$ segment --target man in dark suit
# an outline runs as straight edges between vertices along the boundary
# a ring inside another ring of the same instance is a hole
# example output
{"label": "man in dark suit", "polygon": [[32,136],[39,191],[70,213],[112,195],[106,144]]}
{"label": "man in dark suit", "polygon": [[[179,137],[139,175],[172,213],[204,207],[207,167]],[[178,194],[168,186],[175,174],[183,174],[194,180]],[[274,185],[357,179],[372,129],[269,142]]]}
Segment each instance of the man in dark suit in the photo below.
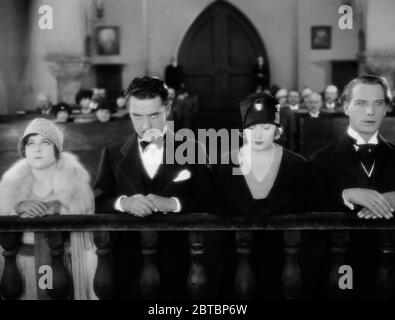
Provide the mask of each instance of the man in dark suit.
{"label": "man in dark suit", "polygon": [[[362,76],[353,80],[347,85],[341,98],[345,112],[350,120],[348,129],[338,140],[318,151],[312,157],[310,165],[312,177],[310,197],[313,211],[326,211],[349,212],[361,218],[392,218],[395,205],[394,191],[395,187],[395,145],[388,141],[377,132],[386,114],[391,97],[388,85],[384,78],[375,76]],[[356,231],[351,233],[350,244],[348,255],[350,264],[354,271],[354,289],[351,294],[352,297],[374,297],[374,287],[378,266],[377,232]],[[317,264],[311,271],[317,278],[312,281],[328,283],[327,267],[330,265],[324,242],[328,246],[327,233],[319,231],[314,241],[306,238],[307,245],[315,246],[314,257],[310,258]],[[320,263],[322,268],[318,271]],[[316,238],[321,237],[319,242]]]}
{"label": "man in dark suit", "polygon": [[319,118],[321,114],[320,112],[322,107],[322,99],[321,95],[315,92],[312,92],[306,99],[307,110],[308,110],[307,116],[311,117],[312,118]]}
{"label": "man in dark suit", "polygon": [[325,102],[323,106],[322,111],[328,113],[343,113],[343,109],[341,105],[341,104],[338,103],[338,88],[334,85],[329,85],[325,88],[324,93],[324,102]]}
{"label": "man in dark suit", "polygon": [[[181,156],[176,149],[182,143],[188,143],[188,148],[194,148],[200,160],[204,159],[205,151],[197,142],[190,140],[180,142],[170,129],[166,120],[170,112],[171,105],[164,82],[156,78],[144,77],[134,79],[127,90],[126,96],[130,115],[135,133],[124,140],[104,148],[95,185],[96,211],[102,213],[120,213],[143,217],[156,213],[168,213],[206,212],[210,209],[211,185],[211,174],[207,164],[198,164],[198,157],[188,160],[186,164],[179,164],[183,159],[177,159]],[[158,262],[162,280],[164,296],[184,296],[189,262],[187,234],[183,232],[158,232]],[[112,234],[113,264],[116,298],[138,297],[142,258],[141,253],[140,234],[136,232],[120,232]]]}

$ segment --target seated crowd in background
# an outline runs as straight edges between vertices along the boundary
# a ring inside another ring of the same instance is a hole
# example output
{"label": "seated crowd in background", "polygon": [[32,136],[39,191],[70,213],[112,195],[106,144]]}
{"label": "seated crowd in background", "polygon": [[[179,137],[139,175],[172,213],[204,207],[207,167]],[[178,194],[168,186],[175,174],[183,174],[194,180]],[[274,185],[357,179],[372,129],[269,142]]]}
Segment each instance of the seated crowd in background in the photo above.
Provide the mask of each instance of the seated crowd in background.
{"label": "seated crowd in background", "polygon": [[[264,216],[302,213],[307,211],[346,212],[362,219],[393,218],[395,203],[394,163],[395,159],[395,146],[378,133],[391,101],[388,83],[384,78],[373,76],[361,76],[349,83],[342,94],[341,102],[345,115],[349,117],[348,127],[334,142],[314,153],[309,162],[299,155],[276,143],[282,132],[282,110],[287,109],[291,114],[305,108],[305,113],[314,118],[326,109],[335,113],[337,92],[331,85],[326,88],[324,100],[320,94],[306,90],[302,94],[303,108],[297,92],[284,95],[284,90],[278,90],[276,98],[266,93],[256,93],[245,98],[240,104],[243,145],[232,152],[238,161],[232,165],[221,163],[212,167],[205,164],[166,162],[167,156],[175,160],[174,150],[167,150],[165,142],[175,140],[175,133],[167,128],[172,102],[168,88],[160,79],[146,77],[134,79],[127,91],[133,134],[103,148],[93,194],[88,187],[89,177],[74,157],[62,152],[63,134],[52,122],[37,118],[26,129],[19,143],[19,152],[24,159],[17,163],[24,170],[16,170],[14,165],[3,177],[0,183],[0,213],[30,218],[54,214],[77,213],[82,214],[101,213],[128,214],[142,218],[151,214],[172,212],[176,213],[203,212],[226,215],[247,216]],[[111,234],[112,258],[116,297],[139,298],[138,290],[142,266],[140,232],[120,232]],[[189,264],[188,241],[185,233],[173,234],[169,231],[158,234],[158,263],[163,281],[161,293],[165,297],[185,297],[185,285]],[[251,255],[257,278],[257,297],[280,297],[283,246],[281,234],[254,232]],[[328,277],[328,236],[322,230],[319,236],[303,232],[301,248],[303,277],[306,281],[306,294],[311,297],[326,293],[327,289],[320,287]],[[358,232],[351,233],[350,262],[355,267],[356,287],[349,297],[367,298],[375,296],[373,289],[378,259],[366,261],[366,257],[374,257],[378,243],[377,232],[362,235]],[[212,295],[217,293],[219,284],[224,284],[222,295],[232,295],[232,282],[235,265],[234,236],[219,233],[205,239],[206,250],[212,255],[211,268],[207,271]],[[92,273],[96,266],[90,254],[94,247],[87,234],[79,234],[81,240],[71,253],[71,273],[76,263],[75,252],[86,255],[85,287],[81,299],[95,299],[92,290]],[[67,189],[57,184],[56,176],[67,174],[68,168],[83,181],[72,180]],[[84,92],[78,97],[82,115],[91,114],[92,97]],[[26,275],[34,271],[34,262],[40,258],[34,248],[29,254],[31,265],[26,265]],[[35,298],[37,288],[33,285],[24,292]],[[206,152],[198,142],[190,140],[197,152]],[[77,188],[87,191],[82,202]],[[38,243],[39,239],[25,239],[24,244]],[[65,115],[67,108],[60,105],[59,110]],[[67,194],[71,192],[79,197],[72,199]],[[99,112],[101,101],[95,100]],[[73,236],[69,240],[73,247]],[[78,291],[73,296],[78,299]]]}
{"label": "seated crowd in background", "polygon": [[80,89],[75,96],[75,104],[70,104],[63,102],[53,105],[48,95],[40,94],[38,98],[38,103],[35,110],[43,115],[53,115],[58,123],[68,122],[81,123],[87,123],[96,121],[103,122],[107,122],[114,119],[124,118],[128,116],[128,112],[125,99],[122,93],[120,93],[111,98],[107,96],[106,90],[102,88],[95,88],[91,89]]}

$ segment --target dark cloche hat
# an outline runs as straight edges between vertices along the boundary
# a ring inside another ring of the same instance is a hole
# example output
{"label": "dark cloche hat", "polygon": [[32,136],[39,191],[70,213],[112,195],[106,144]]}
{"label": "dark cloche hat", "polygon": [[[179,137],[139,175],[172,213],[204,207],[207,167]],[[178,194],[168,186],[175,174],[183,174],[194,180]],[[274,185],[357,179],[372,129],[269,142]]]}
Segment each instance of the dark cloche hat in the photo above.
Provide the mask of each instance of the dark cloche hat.
{"label": "dark cloche hat", "polygon": [[71,109],[69,105],[63,102],[60,102],[52,107],[52,112],[55,116],[58,112],[62,111],[66,111],[69,114],[71,114]]}
{"label": "dark cloche hat", "polygon": [[246,128],[252,125],[259,123],[269,123],[280,127],[280,106],[277,100],[272,96],[266,93],[256,93],[245,98],[240,104],[240,109],[242,121],[243,128]]}

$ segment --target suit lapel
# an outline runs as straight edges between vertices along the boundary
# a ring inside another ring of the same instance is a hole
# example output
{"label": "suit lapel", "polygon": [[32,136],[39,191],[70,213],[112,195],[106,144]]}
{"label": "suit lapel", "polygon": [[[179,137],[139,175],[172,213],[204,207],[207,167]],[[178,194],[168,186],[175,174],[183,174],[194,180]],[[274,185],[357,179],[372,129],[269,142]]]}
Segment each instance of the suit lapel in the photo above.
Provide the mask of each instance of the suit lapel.
{"label": "suit lapel", "polygon": [[[173,131],[168,130],[166,134],[166,140],[164,146],[163,163],[161,164],[155,177],[157,188],[159,194],[163,195],[170,186],[170,185],[174,183],[173,181],[181,170],[185,169],[189,166],[182,166],[178,164],[175,158],[175,151],[179,143],[175,142],[174,135]],[[167,150],[166,148],[168,140],[174,142],[173,159],[174,160],[172,164],[166,164],[166,157],[167,151],[172,152],[172,150]]]}
{"label": "suit lapel", "polygon": [[363,170],[357,154],[353,146],[353,142],[347,134],[345,134],[338,140],[336,144],[334,153],[332,155],[332,159],[334,164],[337,169],[336,171],[340,173],[338,178],[348,185],[350,183],[354,185],[363,186],[369,183],[369,178]]}
{"label": "suit lapel", "polygon": [[142,174],[142,170],[144,170],[141,159],[139,153],[137,142],[137,135],[134,133],[125,143],[122,148],[121,152],[124,156],[117,165],[120,172],[123,177],[132,190],[136,193],[142,193],[144,189],[143,187]]}
{"label": "suit lapel", "polygon": [[391,164],[389,163],[390,159],[388,155],[389,152],[392,148],[387,142],[385,139],[380,136],[378,137],[379,143],[376,153],[375,168],[371,177],[372,179],[372,185],[374,186],[378,186],[382,184],[381,181],[383,181],[385,176],[388,174],[388,169]]}

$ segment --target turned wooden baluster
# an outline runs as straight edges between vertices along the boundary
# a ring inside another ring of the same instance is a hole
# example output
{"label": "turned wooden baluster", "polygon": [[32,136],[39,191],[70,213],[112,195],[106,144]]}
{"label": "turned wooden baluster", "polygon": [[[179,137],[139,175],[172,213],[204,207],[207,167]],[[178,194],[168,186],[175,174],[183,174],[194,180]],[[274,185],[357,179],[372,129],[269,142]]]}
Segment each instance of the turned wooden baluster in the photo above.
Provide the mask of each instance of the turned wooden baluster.
{"label": "turned wooden baluster", "polygon": [[236,250],[238,258],[238,261],[235,278],[235,292],[238,297],[245,299],[251,298],[255,291],[255,280],[249,259],[251,253],[252,231],[236,231]]}
{"label": "turned wooden baluster", "polygon": [[284,252],[285,256],[284,267],[282,275],[282,288],[283,294],[286,299],[294,299],[301,298],[302,294],[302,279],[300,266],[298,260],[299,248],[301,237],[300,231],[284,231],[283,237],[284,241]]}
{"label": "turned wooden baluster", "polygon": [[95,274],[93,286],[94,286],[94,291],[97,297],[102,300],[107,299],[111,299],[113,295],[113,282],[112,264],[111,257],[110,236],[109,232],[94,232],[94,241],[97,248],[96,252],[98,259],[97,266]]}
{"label": "turned wooden baluster", "polygon": [[191,263],[187,283],[188,289],[190,294],[193,299],[198,299],[203,297],[206,289],[207,283],[207,277],[204,268],[203,261],[202,261],[204,253],[204,237],[202,232],[191,231],[189,234],[190,249],[191,259]]}
{"label": "turned wooden baluster", "polygon": [[393,231],[380,231],[380,245],[379,249],[380,251],[380,264],[377,277],[377,294],[379,299],[389,299],[393,297],[394,278],[393,265],[394,253],[395,235]]}
{"label": "turned wooden baluster", "polygon": [[49,296],[53,299],[60,300],[64,300],[68,298],[70,291],[70,280],[69,275],[64,263],[64,242],[63,233],[59,232],[48,232],[47,235],[48,240],[48,244],[50,248],[51,262],[51,266],[53,274],[53,288],[51,289],[47,288],[47,292]]}
{"label": "turned wooden baluster", "polygon": [[3,273],[0,286],[0,293],[3,298],[8,300],[17,299],[22,295],[23,291],[23,281],[20,273],[17,266],[16,262],[16,258],[18,251],[20,236],[20,234],[16,233],[0,233],[0,244],[4,250],[3,254],[5,261]]}
{"label": "turned wooden baluster", "polygon": [[329,276],[329,287],[330,297],[334,299],[344,299],[346,296],[347,290],[341,290],[339,286],[339,280],[342,275],[339,271],[340,267],[347,264],[346,254],[347,252],[347,246],[349,239],[349,232],[346,230],[341,230],[337,231],[333,231],[331,234],[331,244],[332,260],[332,264]]}
{"label": "turned wooden baluster", "polygon": [[160,277],[157,265],[156,266],[157,243],[157,231],[140,231],[141,238],[143,258],[143,265],[142,274],[140,279],[140,283],[141,293],[144,298],[154,298],[157,296],[160,284]]}

